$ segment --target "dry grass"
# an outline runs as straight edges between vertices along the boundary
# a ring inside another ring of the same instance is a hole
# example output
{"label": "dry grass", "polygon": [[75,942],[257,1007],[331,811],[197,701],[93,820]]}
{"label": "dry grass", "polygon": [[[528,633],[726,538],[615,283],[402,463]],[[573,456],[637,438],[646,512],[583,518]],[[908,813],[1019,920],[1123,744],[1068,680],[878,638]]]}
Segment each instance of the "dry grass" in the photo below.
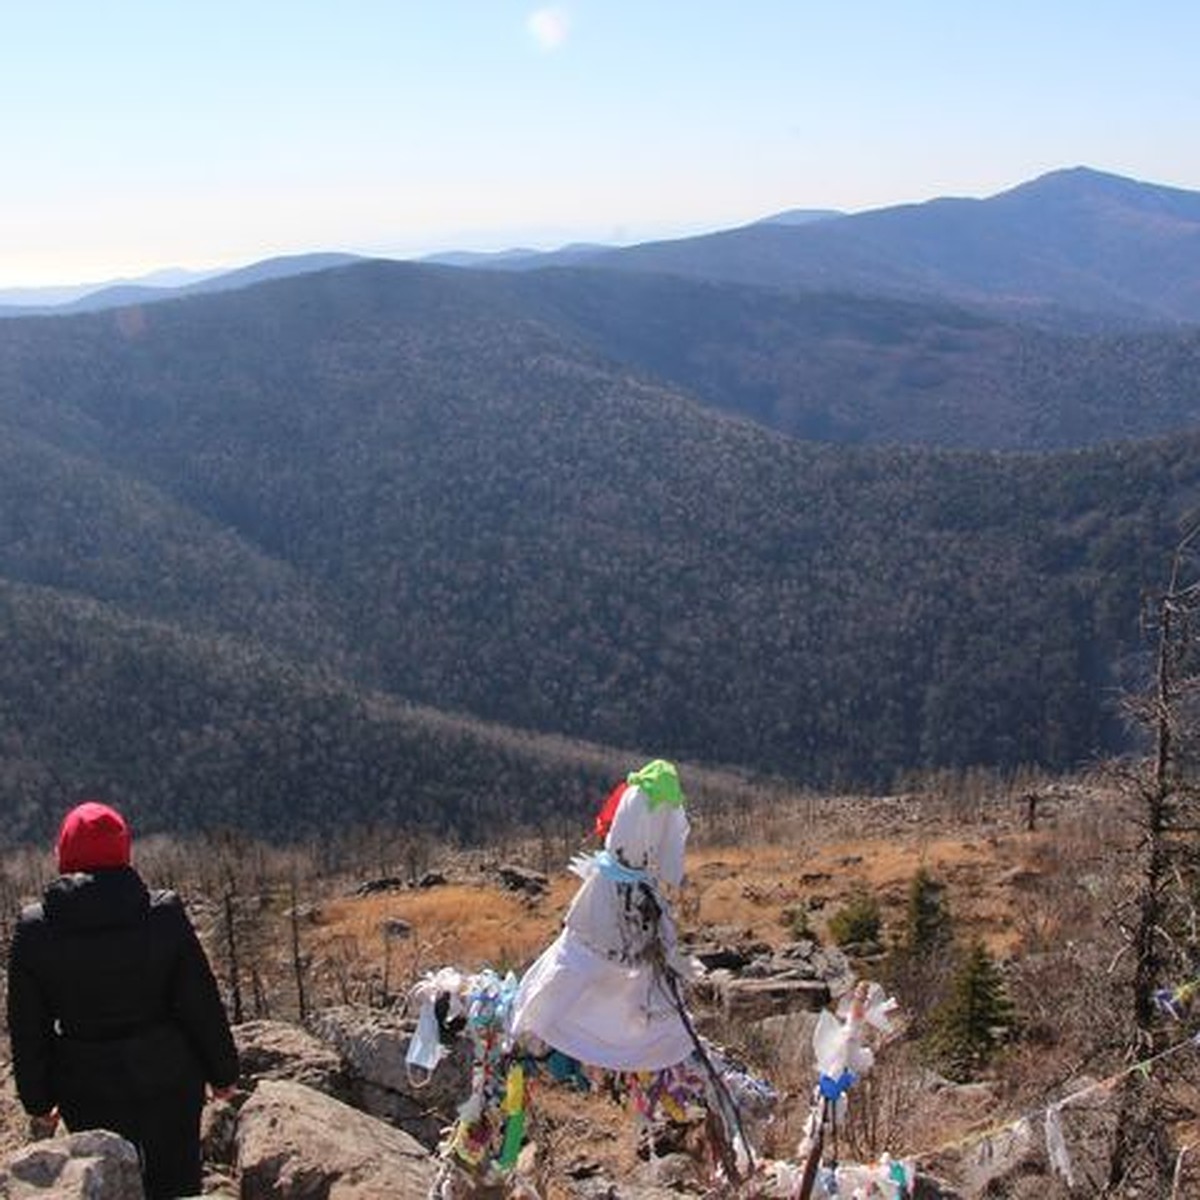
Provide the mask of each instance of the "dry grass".
{"label": "dry grass", "polygon": [[[556,935],[560,912],[568,901],[573,889],[569,877],[554,880],[549,896],[534,903],[491,883],[451,883],[440,887],[334,900],[323,906],[318,927],[311,936],[309,948],[319,956],[349,940],[364,958],[381,958],[390,939],[394,979],[415,979],[425,970],[451,964],[467,971],[490,967],[498,971],[520,970]],[[412,930],[404,939],[386,938],[389,922],[404,921]]]}
{"label": "dry grass", "polygon": [[[809,909],[815,931],[824,937],[827,919],[855,890],[864,888],[880,902],[886,931],[896,932],[902,923],[910,882],[922,866],[945,886],[948,905],[960,935],[981,937],[999,959],[1017,955],[1060,937],[1064,919],[1087,920],[1087,915],[1061,901],[1048,908],[1037,900],[1066,874],[1070,883],[1102,853],[1114,827],[1098,818],[1109,801],[1093,797],[1093,810],[1081,817],[1073,809],[1061,810],[1034,832],[1024,830],[1017,807],[1005,804],[981,809],[978,823],[963,825],[960,814],[910,797],[846,803],[842,812],[828,799],[818,812],[809,798],[795,812],[773,812],[767,840],[732,844],[708,837],[702,820],[696,820],[678,910],[682,932],[728,931],[776,945],[788,940],[786,911],[799,904]],[[311,942],[315,949],[352,939],[366,959],[383,953],[386,923],[398,919],[412,926],[412,937],[391,952],[416,972],[450,963],[464,970],[522,968],[553,938],[578,881],[563,864],[550,878],[549,893],[535,901],[505,889],[475,861],[462,860],[458,880],[439,887],[333,900],[325,904]],[[540,865],[544,847],[533,842],[513,857]]]}

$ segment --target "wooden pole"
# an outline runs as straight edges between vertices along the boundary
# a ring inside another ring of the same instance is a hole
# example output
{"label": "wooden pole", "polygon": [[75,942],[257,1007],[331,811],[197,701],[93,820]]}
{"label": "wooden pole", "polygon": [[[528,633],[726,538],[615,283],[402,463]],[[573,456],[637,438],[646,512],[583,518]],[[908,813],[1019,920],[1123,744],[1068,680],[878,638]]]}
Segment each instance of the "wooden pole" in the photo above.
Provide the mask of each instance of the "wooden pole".
{"label": "wooden pole", "polygon": [[810,1200],[823,1150],[824,1134],[826,1115],[827,1099],[821,1095],[813,1111],[816,1123],[812,1133],[809,1151],[805,1161],[796,1200]]}

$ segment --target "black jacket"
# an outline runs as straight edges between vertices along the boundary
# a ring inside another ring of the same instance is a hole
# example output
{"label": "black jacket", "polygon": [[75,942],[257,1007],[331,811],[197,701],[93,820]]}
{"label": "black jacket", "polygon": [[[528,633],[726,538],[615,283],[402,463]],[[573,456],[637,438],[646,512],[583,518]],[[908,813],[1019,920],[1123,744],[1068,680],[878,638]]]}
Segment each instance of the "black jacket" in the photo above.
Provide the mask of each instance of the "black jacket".
{"label": "black jacket", "polygon": [[202,1095],[205,1081],[219,1088],[237,1081],[238,1059],[224,1009],[210,966],[178,896],[168,891],[150,893],[136,871],[127,867],[63,876],[47,887],[43,902],[24,909],[9,953],[8,1018],[17,1091],[25,1109],[40,1114],[59,1104],[141,1100],[185,1092]]}

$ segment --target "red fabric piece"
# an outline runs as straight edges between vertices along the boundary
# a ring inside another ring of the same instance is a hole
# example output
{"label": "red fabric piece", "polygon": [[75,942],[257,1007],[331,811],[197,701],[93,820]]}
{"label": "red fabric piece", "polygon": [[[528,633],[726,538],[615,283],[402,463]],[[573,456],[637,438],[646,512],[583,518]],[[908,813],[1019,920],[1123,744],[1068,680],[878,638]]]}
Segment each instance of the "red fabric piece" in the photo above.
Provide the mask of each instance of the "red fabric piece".
{"label": "red fabric piece", "polygon": [[606,837],[614,818],[621,797],[628,786],[625,781],[621,781],[613,788],[596,817],[594,829],[597,836],[602,839]]}
{"label": "red fabric piece", "polygon": [[58,865],[60,873],[67,874],[129,865],[131,854],[131,833],[124,819],[111,807],[95,801],[87,801],[73,808],[63,820],[57,840]]}

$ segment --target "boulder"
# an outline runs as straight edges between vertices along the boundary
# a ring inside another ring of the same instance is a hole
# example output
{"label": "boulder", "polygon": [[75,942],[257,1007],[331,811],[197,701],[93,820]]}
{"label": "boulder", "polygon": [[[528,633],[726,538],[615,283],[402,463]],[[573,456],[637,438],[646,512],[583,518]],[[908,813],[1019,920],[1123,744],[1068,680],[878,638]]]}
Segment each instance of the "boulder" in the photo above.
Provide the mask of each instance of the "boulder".
{"label": "boulder", "polygon": [[754,1023],[756,1049],[763,1061],[770,1064],[772,1081],[779,1085],[800,1081],[805,1088],[815,1085],[817,1079],[812,1041],[819,1014],[811,1011],[797,1011],[771,1016]]}
{"label": "boulder", "polygon": [[0,1197],[9,1200],[142,1200],[143,1192],[138,1155],[134,1146],[116,1134],[103,1130],[88,1130],[36,1142],[12,1154],[0,1170]]}
{"label": "boulder", "polygon": [[502,864],[497,867],[496,871],[504,887],[509,890],[522,892],[531,897],[539,897],[548,890],[549,880],[545,874],[514,864]]}
{"label": "boulder", "polygon": [[722,970],[736,972],[746,967],[752,959],[742,948],[718,943],[707,943],[688,947],[689,954],[701,964],[706,971]]}
{"label": "boulder", "polygon": [[320,1011],[310,1022],[311,1031],[338,1055],[345,1066],[349,1084],[348,1102],[366,1112],[394,1123],[430,1148],[436,1146],[445,1128],[453,1123],[459,1106],[470,1091],[471,1049],[467,1039],[459,1039],[431,1077],[410,1069],[404,1059],[416,1022],[389,1011],[353,1006],[344,1006]]}
{"label": "boulder", "polygon": [[826,1007],[832,998],[829,986],[823,980],[769,977],[765,978],[736,978],[727,980],[721,990],[721,1001],[728,1016],[748,1020],[759,1020],[772,1015],[797,1011],[817,1012]]}
{"label": "boulder", "polygon": [[238,1162],[241,1200],[420,1200],[426,1200],[437,1167],[424,1148],[407,1134],[302,1084],[263,1080],[241,1109],[238,1134]]}
{"label": "boulder", "polygon": [[1038,1181],[1043,1196],[1048,1200],[1066,1194],[1052,1186],[1045,1176],[1044,1142],[1040,1129],[1028,1120],[1020,1120],[985,1137],[964,1139],[961,1145],[943,1152],[931,1160],[937,1172],[952,1179],[969,1195],[995,1194],[1010,1196],[1022,1178],[1031,1176]]}
{"label": "boulder", "polygon": [[233,1032],[239,1055],[243,1080],[249,1082],[267,1079],[285,1079],[298,1082],[346,1101],[351,1100],[351,1088],[345,1065],[338,1053],[323,1041],[301,1027],[279,1021],[257,1020],[235,1025]]}
{"label": "boulder", "polygon": [[769,944],[754,939],[737,930],[714,930],[709,938],[703,941],[685,944],[686,952],[708,971],[725,970],[735,973],[741,973],[757,959],[769,958],[771,951]]}
{"label": "boulder", "polygon": [[388,876],[363,881],[354,888],[353,894],[360,897],[375,895],[388,892],[400,891],[406,888],[405,880],[397,876]]}
{"label": "boulder", "polygon": [[692,949],[693,955],[709,969],[694,983],[695,998],[722,1009],[727,1016],[752,1021],[795,1011],[819,1011],[854,985],[855,975],[847,957],[837,948],[823,948],[811,940],[798,940],[773,951],[768,946],[744,940],[734,944],[723,941]]}

